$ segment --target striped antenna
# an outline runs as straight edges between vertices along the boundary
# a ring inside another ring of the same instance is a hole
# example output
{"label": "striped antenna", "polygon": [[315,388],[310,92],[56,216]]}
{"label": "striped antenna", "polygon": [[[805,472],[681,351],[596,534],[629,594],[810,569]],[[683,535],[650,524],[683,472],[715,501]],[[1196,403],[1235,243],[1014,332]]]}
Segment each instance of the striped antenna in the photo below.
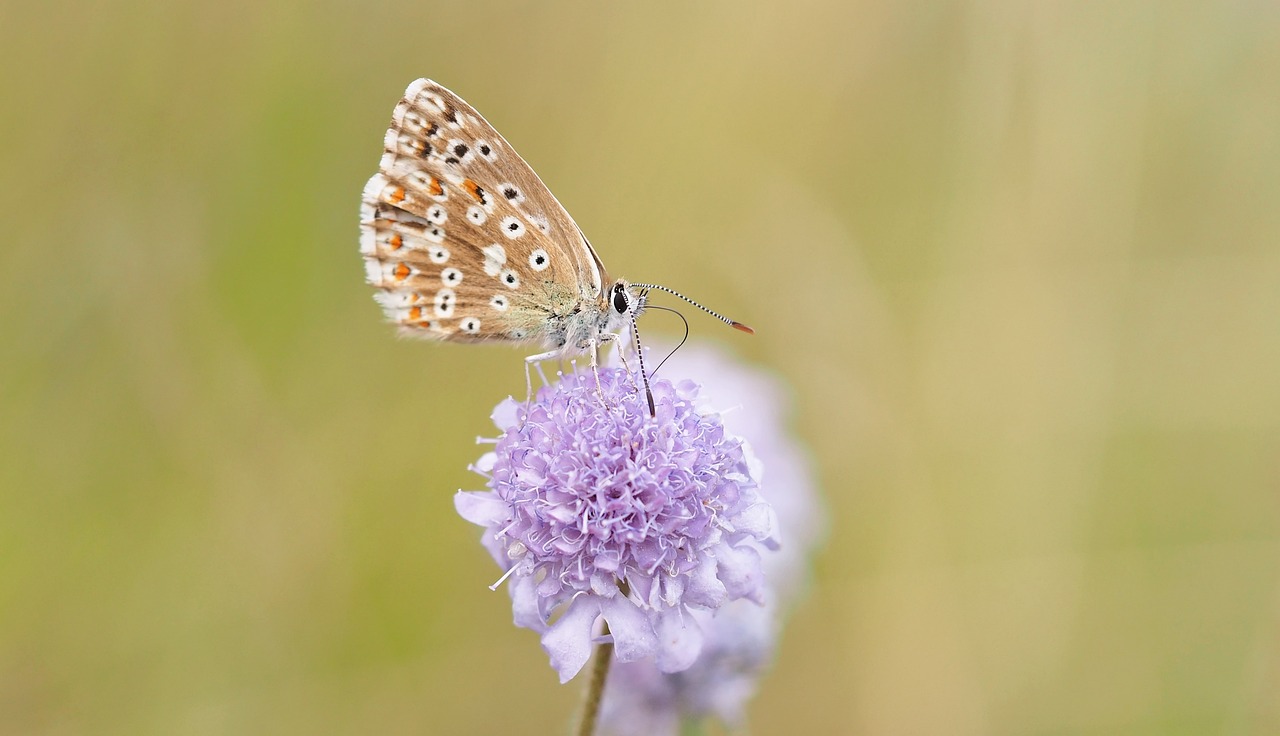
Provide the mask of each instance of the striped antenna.
{"label": "striped antenna", "polygon": [[[642,377],[651,418],[656,416],[656,408],[648,377],[644,367],[644,356],[638,328],[638,321],[633,310],[631,322],[634,339],[634,345],[638,357],[640,373]],[[641,297],[637,302],[637,307],[643,303],[643,291]]]}
{"label": "striped antenna", "polygon": [[754,334],[754,330],[746,325],[726,317],[679,293],[674,290],[664,286],[653,284],[632,284],[632,286],[639,289],[643,292],[652,289],[656,289],[673,295],[687,302],[732,327],[749,334]]}

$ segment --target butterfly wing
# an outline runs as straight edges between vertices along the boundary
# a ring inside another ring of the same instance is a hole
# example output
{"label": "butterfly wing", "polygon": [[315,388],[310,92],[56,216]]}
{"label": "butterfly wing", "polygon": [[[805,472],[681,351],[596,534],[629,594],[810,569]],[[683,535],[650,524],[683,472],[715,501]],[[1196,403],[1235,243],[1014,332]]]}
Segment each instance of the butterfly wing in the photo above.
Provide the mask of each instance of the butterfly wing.
{"label": "butterfly wing", "polygon": [[574,222],[532,169],[480,114],[449,90],[427,79],[412,82],[394,111],[378,173],[366,184],[362,199],[360,248],[369,282],[380,290],[375,296],[389,318],[409,334],[458,341],[545,339],[552,320],[602,298],[603,268]]}

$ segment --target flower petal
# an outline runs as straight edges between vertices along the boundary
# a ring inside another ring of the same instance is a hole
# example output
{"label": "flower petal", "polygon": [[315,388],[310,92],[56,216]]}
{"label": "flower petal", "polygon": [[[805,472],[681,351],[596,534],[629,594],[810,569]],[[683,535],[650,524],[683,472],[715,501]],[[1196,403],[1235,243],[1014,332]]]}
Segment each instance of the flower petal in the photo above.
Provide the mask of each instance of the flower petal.
{"label": "flower petal", "polygon": [[544,631],[547,627],[541,615],[537,586],[531,574],[516,574],[509,584],[513,605],[513,616],[515,625],[537,631]]}
{"label": "flower petal", "polygon": [[633,661],[654,655],[657,645],[657,639],[648,616],[624,596],[617,595],[603,603],[602,610],[614,643],[614,656],[621,662]]}
{"label": "flower petal", "polygon": [[590,658],[593,624],[600,614],[600,606],[598,600],[586,595],[575,598],[564,613],[543,635],[541,640],[544,650],[549,654],[551,666],[558,672],[562,684],[575,677]]}
{"label": "flower petal", "polygon": [[682,671],[689,668],[697,658],[702,649],[703,635],[702,629],[692,615],[687,614],[678,607],[659,614],[656,624],[658,639],[657,667],[660,671],[669,673]]}
{"label": "flower petal", "polygon": [[733,518],[735,531],[748,534],[756,539],[764,542],[771,548],[776,549],[779,532],[777,516],[772,507],[757,496],[754,503],[750,504]]}
{"label": "flower petal", "polygon": [[731,600],[745,597],[762,604],[763,600],[762,588],[763,572],[759,553],[754,547],[747,545],[736,546],[724,544],[717,547],[716,554],[718,562],[718,577],[724,584]]}
{"label": "flower petal", "polygon": [[495,525],[506,521],[509,517],[510,510],[508,505],[494,493],[489,491],[470,492],[458,491],[454,496],[455,508],[461,517],[472,523],[485,526]]}
{"label": "flower petal", "polygon": [[518,422],[520,403],[515,401],[512,397],[508,397],[497,405],[491,415],[491,419],[498,428],[505,431],[515,426]]}
{"label": "flower petal", "polygon": [[716,608],[723,604],[726,599],[727,593],[724,583],[717,577],[718,562],[714,556],[706,555],[701,560],[699,565],[690,577],[689,586],[684,599],[686,603],[710,608]]}

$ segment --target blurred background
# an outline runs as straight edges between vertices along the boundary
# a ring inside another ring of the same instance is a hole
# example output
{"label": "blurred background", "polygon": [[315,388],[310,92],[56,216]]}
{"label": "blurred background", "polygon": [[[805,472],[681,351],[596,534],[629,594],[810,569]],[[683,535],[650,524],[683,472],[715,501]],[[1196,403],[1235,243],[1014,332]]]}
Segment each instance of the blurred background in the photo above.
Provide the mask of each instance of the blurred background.
{"label": "blurred background", "polygon": [[[398,341],[371,299],[356,248],[359,191],[376,168],[390,112],[409,80],[430,75],[472,102],[530,161],[592,239],[613,274],[672,285],[757,328],[752,339],[691,314],[695,342],[722,344],[789,385],[795,432],[810,447],[831,518],[811,589],[750,712],[757,734],[1280,733],[1280,6],[1267,2],[697,2],[325,3],[79,2],[0,4],[0,196],[0,727],[5,734],[559,733],[571,719],[581,685],[559,686],[533,633],[511,626],[508,596],[485,589],[497,570],[453,509],[452,492],[482,484],[467,468],[494,403],[525,388],[520,351]],[[644,325],[652,336],[676,334],[677,321],[656,313]]]}

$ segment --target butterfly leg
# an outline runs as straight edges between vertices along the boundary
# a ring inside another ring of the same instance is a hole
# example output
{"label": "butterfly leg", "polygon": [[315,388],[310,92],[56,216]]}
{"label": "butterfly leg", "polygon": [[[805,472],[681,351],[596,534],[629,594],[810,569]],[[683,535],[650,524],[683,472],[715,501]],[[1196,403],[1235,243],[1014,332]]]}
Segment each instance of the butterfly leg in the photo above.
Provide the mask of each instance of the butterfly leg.
{"label": "butterfly leg", "polygon": [[615,345],[615,354],[624,370],[630,375],[633,373],[625,354],[625,350],[627,343],[622,340],[620,335],[613,333],[605,333],[602,337],[602,342],[613,342]]}
{"label": "butterfly leg", "polygon": [[617,356],[620,363],[628,375],[634,375],[634,372],[627,359],[624,350],[625,344],[619,341],[615,353]]}
{"label": "butterfly leg", "polygon": [[593,373],[597,390],[597,394],[601,400],[602,404],[606,404],[598,368],[598,355],[601,342],[596,339],[592,339],[590,343],[589,354],[590,367]]}
{"label": "butterfly leg", "polygon": [[624,368],[630,371],[625,359],[621,352],[622,342],[617,334],[605,332],[600,335],[596,344],[596,349],[607,349],[606,343],[615,343],[617,346],[617,354],[621,361]]}
{"label": "butterfly leg", "polygon": [[544,384],[548,383],[545,376],[542,372],[541,365],[542,361],[558,357],[562,352],[558,350],[554,350],[525,357],[525,367],[527,391],[526,400],[527,404],[532,398],[532,388],[531,371],[532,367],[536,365]]}

